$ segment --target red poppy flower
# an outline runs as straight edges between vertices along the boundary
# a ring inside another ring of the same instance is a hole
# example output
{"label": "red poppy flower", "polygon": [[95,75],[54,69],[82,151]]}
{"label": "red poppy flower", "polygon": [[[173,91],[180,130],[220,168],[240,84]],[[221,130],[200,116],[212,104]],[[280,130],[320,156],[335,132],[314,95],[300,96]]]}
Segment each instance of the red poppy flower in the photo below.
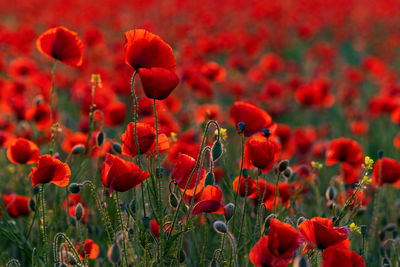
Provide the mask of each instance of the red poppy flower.
{"label": "red poppy flower", "polygon": [[280,143],[273,138],[272,137],[268,138],[261,133],[251,136],[246,142],[244,152],[245,162],[244,167],[250,169],[255,167],[259,168],[262,172],[267,173],[271,170],[274,165],[279,159],[281,147]]}
{"label": "red poppy flower", "polygon": [[[25,119],[29,121],[34,121],[36,126],[38,129],[43,131],[48,129],[51,125],[50,120],[50,107],[48,104],[44,103],[40,103],[26,110],[25,115]],[[54,121],[54,116],[53,119]]]}
{"label": "red poppy flower", "polygon": [[249,256],[250,260],[254,265],[258,266],[279,267],[286,266],[291,260],[293,256],[295,251],[300,245],[299,238],[299,234],[297,230],[289,224],[281,222],[276,219],[271,219],[270,224],[269,235],[261,237],[261,239],[255,244],[250,252]]}
{"label": "red poppy flower", "polygon": [[373,171],[372,174],[372,181],[375,186],[381,186],[386,183],[388,184],[392,184],[397,187],[400,187],[400,163],[397,161],[393,159],[384,157],[384,158],[378,160],[374,165]]}
{"label": "red poppy flower", "polygon": [[329,91],[329,86],[330,86],[328,81],[323,79],[319,79],[321,80],[316,80],[309,84],[303,85],[296,89],[295,93],[295,97],[296,101],[305,106],[317,107],[319,108],[321,107],[328,108],[332,106],[335,100],[334,96]]}
{"label": "red poppy flower", "polygon": [[88,210],[85,203],[82,199],[82,196],[79,194],[69,194],[67,198],[63,201],[62,205],[64,209],[67,209],[69,207],[68,213],[71,217],[76,218],[75,215],[76,206],[80,203],[82,207],[83,211],[82,216],[82,222],[86,222],[88,217]]}
{"label": "red poppy flower", "polygon": [[82,64],[83,56],[83,43],[78,37],[76,32],[71,31],[64,27],[60,26],[58,27],[52,28],[46,31],[41,35],[39,37],[36,42],[37,49],[43,54],[49,57],[53,58],[66,64],[72,66],[79,66]]}
{"label": "red poppy flower", "polygon": [[193,209],[191,214],[194,215],[204,212],[208,213],[223,214],[224,214],[225,211],[224,206],[221,202],[222,200],[222,193],[221,189],[217,186],[211,185],[207,185],[204,189],[201,195],[200,201],[195,205]]}
{"label": "red poppy flower", "polygon": [[[136,123],[136,132],[138,137],[139,149],[140,154],[144,154],[148,151],[155,141],[156,137],[156,133],[154,128],[151,125],[143,123]],[[135,124],[132,122],[128,124],[128,125],[125,131],[120,138],[123,143],[122,148],[122,154],[124,155],[133,157],[137,155],[136,141],[135,136]]]}
{"label": "red poppy flower", "polygon": [[293,139],[295,148],[297,153],[302,154],[307,154],[311,148],[317,136],[317,133],[313,126],[309,126],[311,127],[298,127],[295,129]]}
{"label": "red poppy flower", "polygon": [[[233,184],[233,188],[234,192],[238,192],[238,193],[241,197],[245,197],[246,195],[246,179],[242,176],[240,179],[240,186],[239,183],[239,176],[235,178],[232,184]],[[254,198],[258,196],[257,182],[255,181],[249,176],[248,178],[247,176],[247,197],[250,198]]]}
{"label": "red poppy flower", "polygon": [[126,112],[126,108],[124,103],[120,102],[113,102],[106,107],[103,113],[104,113],[104,121],[105,125],[110,126],[117,126],[123,123],[125,119]]}
{"label": "red poppy flower", "polygon": [[263,110],[253,105],[243,102],[235,102],[230,109],[230,115],[235,124],[238,132],[240,132],[238,125],[239,122],[243,122],[245,124],[244,135],[249,136],[265,128],[274,128],[275,124],[272,123],[272,120],[269,114]]}
{"label": "red poppy flower", "polygon": [[[81,242],[78,242],[76,249],[79,253],[79,256],[81,260],[84,260],[86,256],[89,259],[96,259],[98,256],[100,251],[99,247],[94,241],[90,239],[86,239],[82,250],[81,247]],[[80,252],[78,251],[81,250]]]}
{"label": "red poppy flower", "polygon": [[221,115],[221,109],[218,105],[206,104],[205,104],[198,107],[196,113],[196,121],[199,123],[210,120],[218,120],[218,119]]}
{"label": "red poppy flower", "polygon": [[345,267],[366,267],[364,259],[353,251],[346,249],[335,247],[328,247],[322,254],[322,267],[334,267],[338,266]]}
{"label": "red poppy flower", "polygon": [[357,166],[361,165],[363,161],[363,157],[360,145],[355,141],[350,139],[344,138],[339,138],[331,141],[331,142],[327,149],[326,154],[326,165],[332,165],[339,162],[345,162],[350,164],[353,166]]}
{"label": "red poppy flower", "polygon": [[305,240],[306,244],[304,251],[306,251],[309,249],[325,249],[331,246],[336,246],[344,248],[349,248],[350,242],[347,237],[349,233],[347,227],[333,227],[333,223],[330,219],[318,217],[313,218],[308,220],[303,221],[298,227],[299,230]]}
{"label": "red poppy flower", "polygon": [[159,238],[160,236],[160,227],[156,220],[154,219],[153,218],[150,222],[150,230],[153,234],[155,237]]}
{"label": "red poppy flower", "polygon": [[7,153],[7,157],[12,163],[17,164],[30,164],[35,163],[38,159],[40,155],[40,151],[37,145],[31,141],[23,138],[18,138],[13,140],[12,140],[8,148]]}
{"label": "red poppy flower", "polygon": [[[29,199],[28,197],[15,194],[12,194],[8,195],[3,195],[3,203],[8,215],[15,218],[21,216],[28,216],[30,212],[29,205]],[[1,209],[0,211],[0,219],[1,217]]]}
{"label": "red poppy flower", "polygon": [[135,29],[125,33],[125,63],[137,70],[145,93],[147,97],[160,100],[167,98],[179,83],[179,79],[175,72],[176,62],[171,47],[158,36],[142,29]]}
{"label": "red poppy flower", "polygon": [[87,133],[77,132],[76,133],[70,134],[67,135],[63,141],[61,145],[62,148],[65,152],[70,153],[71,153],[74,147],[78,145],[84,145],[85,147],[87,140]]}
{"label": "red poppy flower", "polygon": [[39,184],[44,184],[50,182],[62,187],[68,185],[70,176],[71,176],[71,172],[69,166],[65,163],[64,163],[59,160],[54,158],[50,155],[44,155],[39,157],[39,159],[36,164],[36,167],[33,167],[31,172],[30,177],[32,181],[32,185],[35,186]]}
{"label": "red poppy flower", "polygon": [[150,175],[149,173],[140,169],[137,165],[132,162],[128,162],[118,157],[108,153],[106,155],[106,159],[103,165],[101,176],[102,182],[102,186],[110,188],[110,195],[114,189],[119,192],[124,192],[141,184],[141,182],[148,178]]}
{"label": "red poppy flower", "polygon": [[[196,163],[196,160],[190,156],[179,152],[177,163],[172,171],[171,178],[177,182],[182,191],[184,190],[189,180],[190,175]],[[194,191],[199,172],[198,168],[193,175],[188,186],[187,190],[185,194],[189,196],[193,196],[194,194],[198,194],[204,186],[205,178],[206,174],[204,170],[201,170],[197,188],[195,193]]]}

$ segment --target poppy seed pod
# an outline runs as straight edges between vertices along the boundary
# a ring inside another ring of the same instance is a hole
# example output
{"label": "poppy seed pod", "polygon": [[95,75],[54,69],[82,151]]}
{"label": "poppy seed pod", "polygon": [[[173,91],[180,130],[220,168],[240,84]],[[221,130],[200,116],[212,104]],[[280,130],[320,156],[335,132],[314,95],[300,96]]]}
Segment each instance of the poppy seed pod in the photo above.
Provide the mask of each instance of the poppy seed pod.
{"label": "poppy seed pod", "polygon": [[209,185],[214,185],[215,183],[215,177],[213,173],[213,172],[210,171],[206,176],[204,186],[205,187]]}
{"label": "poppy seed pod", "polygon": [[83,215],[83,208],[81,204],[82,203],[78,203],[75,208],[75,216],[78,221],[80,221]]}
{"label": "poppy seed pod", "polygon": [[81,154],[85,152],[85,146],[82,144],[77,144],[79,145],[75,145],[72,149],[71,153],[74,155],[76,155]]}
{"label": "poppy seed pod", "polygon": [[82,186],[82,184],[75,183],[71,183],[73,184],[70,184],[68,188],[71,193],[75,194],[79,193]]}
{"label": "poppy seed pod", "polygon": [[113,143],[112,146],[115,151],[120,154],[122,150],[121,145],[118,143]]}
{"label": "poppy seed pod", "polygon": [[227,225],[222,221],[218,220],[220,221],[216,221],[213,223],[213,227],[214,229],[217,233],[224,234],[228,232],[228,230]]}
{"label": "poppy seed pod", "polygon": [[225,215],[224,213],[226,221],[228,221],[232,218],[234,210],[234,206],[235,207],[233,203],[228,203],[225,207]]}
{"label": "poppy seed pod", "polygon": [[212,160],[215,161],[220,158],[220,157],[222,154],[223,147],[221,142],[219,141],[221,140],[217,140],[212,147]]}
{"label": "poppy seed pod", "polygon": [[287,160],[283,160],[279,162],[278,167],[279,172],[284,172],[287,168],[289,165],[289,161]]}
{"label": "poppy seed pod", "polygon": [[119,246],[115,243],[109,248],[109,249],[107,254],[109,262],[114,265],[118,264],[121,260],[121,254]]}
{"label": "poppy seed pod", "polygon": [[238,129],[241,131],[238,133],[243,133],[245,129],[245,123],[243,122],[239,122],[238,125]]}
{"label": "poppy seed pod", "polygon": [[326,191],[325,196],[328,201],[331,201],[335,199],[337,195],[337,191],[336,190],[333,186],[329,186]]}

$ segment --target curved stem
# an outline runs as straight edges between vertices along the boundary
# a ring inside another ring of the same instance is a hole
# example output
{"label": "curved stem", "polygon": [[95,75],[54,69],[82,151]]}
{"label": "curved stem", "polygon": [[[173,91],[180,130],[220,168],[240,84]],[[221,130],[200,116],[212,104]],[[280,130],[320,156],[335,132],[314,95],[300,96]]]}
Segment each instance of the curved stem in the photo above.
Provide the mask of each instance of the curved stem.
{"label": "curved stem", "polygon": [[[73,253],[75,260],[76,260],[82,265],[83,264],[80,258],[78,253],[70,240],[64,233],[57,233],[54,239],[53,250],[54,248],[54,259],[55,263],[60,262],[58,258],[59,256],[58,245],[58,241],[62,236],[67,243],[69,248]],[[47,267],[47,264],[46,265]]]}

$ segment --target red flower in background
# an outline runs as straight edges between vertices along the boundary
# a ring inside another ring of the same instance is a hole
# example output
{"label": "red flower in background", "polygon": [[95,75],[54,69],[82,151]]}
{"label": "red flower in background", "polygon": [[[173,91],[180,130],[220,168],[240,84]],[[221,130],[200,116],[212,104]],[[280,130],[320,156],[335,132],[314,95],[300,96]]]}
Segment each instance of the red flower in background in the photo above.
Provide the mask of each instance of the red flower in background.
{"label": "red flower in background", "polygon": [[156,220],[154,219],[153,218],[150,222],[150,230],[153,234],[155,237],[159,238],[160,236],[160,227]]}
{"label": "red flower in background", "polygon": [[353,251],[348,250],[346,249],[335,247],[328,247],[322,254],[322,267],[335,267],[339,266],[344,267],[366,267],[364,259]]}
{"label": "red flower in background", "polygon": [[106,106],[106,107],[103,113],[104,113],[104,121],[105,125],[110,126],[116,126],[120,125],[124,122],[126,113],[126,108],[124,103],[120,102],[113,102]]}
{"label": "red flower in background", "polygon": [[[48,129],[51,125],[50,118],[50,107],[48,104],[44,103],[40,103],[26,110],[25,115],[25,119],[29,121],[34,121],[36,126],[38,129],[43,131]],[[53,115],[53,119],[54,121],[54,117]]]}
{"label": "red flower in background", "polygon": [[210,213],[220,214],[224,214],[225,211],[224,206],[221,202],[222,200],[222,193],[221,189],[217,186],[211,185],[207,185],[204,189],[201,195],[200,201],[195,205],[191,213],[193,215],[195,215],[203,212]]}
{"label": "red flower in background", "polygon": [[272,131],[274,127],[275,129],[276,124],[273,124],[272,120],[269,114],[263,110],[253,105],[243,102],[235,102],[230,109],[230,115],[239,133],[240,129],[238,127],[238,123],[242,122],[245,124],[244,135],[249,136],[265,128],[270,128]]}
{"label": "red flower in background", "polygon": [[88,217],[88,210],[85,203],[82,199],[82,196],[79,194],[72,194],[72,193],[67,196],[69,197],[65,199],[62,204],[63,208],[66,209],[69,207],[68,213],[71,217],[76,218],[75,215],[76,206],[80,203],[82,207],[83,211],[82,217],[81,221],[86,222]]}
{"label": "red flower in background", "polygon": [[393,159],[384,157],[384,158],[378,160],[374,165],[373,171],[372,174],[372,181],[375,186],[381,186],[386,183],[388,184],[392,184],[397,187],[400,187],[400,163],[397,161]]}
{"label": "red flower in background", "polygon": [[244,151],[245,162],[244,167],[250,169],[254,167],[259,168],[262,172],[267,173],[271,170],[274,165],[279,159],[281,147],[280,143],[273,138],[272,137],[268,138],[261,133],[252,136],[246,141]]}
{"label": "red flower in background", "polygon": [[138,166],[132,162],[129,162],[111,154],[107,153],[105,162],[103,164],[101,176],[102,185],[110,189],[110,195],[114,189],[119,192],[124,192],[129,190],[139,185],[146,179],[151,175],[147,172],[141,170],[139,166]]}
{"label": "red flower in background", "polygon": [[[138,138],[139,150],[140,154],[145,154],[152,146],[156,139],[156,134],[155,130],[151,125],[144,123],[136,123],[136,131]],[[135,133],[135,124],[132,122],[128,124],[128,125],[125,131],[120,138],[123,143],[122,148],[122,154],[124,155],[133,157],[137,155],[137,151]]]}
{"label": "red flower in background", "polygon": [[182,191],[185,189],[186,185],[189,182],[188,188],[185,194],[191,196],[198,194],[202,190],[204,186],[205,178],[206,174],[204,170],[201,170],[197,188],[195,193],[194,191],[197,179],[199,174],[198,168],[193,175],[189,183],[191,173],[196,164],[196,160],[190,156],[182,153],[179,153],[177,162],[175,166],[172,171],[171,178],[177,182]]}
{"label": "red flower in background", "polygon": [[264,267],[264,266],[275,267],[279,267],[286,266],[291,260],[294,254],[295,250],[299,247],[300,243],[299,238],[299,234],[297,230],[289,224],[281,222],[276,219],[271,219],[270,224],[269,235],[261,237],[257,243],[253,247],[249,255],[250,260],[254,265]]}
{"label": "red flower in background", "polygon": [[320,79],[312,82],[312,83],[301,86],[295,90],[295,97],[296,101],[305,106],[329,108],[333,105],[335,100],[333,95],[329,91],[329,86],[330,86],[328,81],[324,79]]}
{"label": "red flower in background", "polygon": [[12,163],[17,164],[30,164],[35,163],[38,159],[40,155],[40,151],[37,145],[31,141],[23,138],[19,138],[12,140],[7,150],[7,157]]}
{"label": "red flower in background", "polygon": [[239,176],[234,179],[233,184],[232,182],[234,192],[238,192],[238,193],[241,197],[245,197],[246,195],[246,181],[247,179],[247,197],[249,198],[253,198],[258,196],[257,182],[255,181],[254,181],[249,175],[246,180],[243,176],[240,177],[240,186],[239,183]]}
{"label": "red flower in background", "polygon": [[96,259],[98,256],[100,251],[99,247],[94,241],[90,239],[86,239],[84,245],[82,249],[81,246],[81,242],[78,242],[76,249],[79,253],[79,256],[81,260],[84,260],[86,256],[89,259]]}
{"label": "red flower in background", "polygon": [[64,63],[68,65],[77,67],[82,65],[83,55],[83,43],[78,37],[76,32],[71,31],[64,27],[61,26],[49,29],[39,36],[36,42],[37,49],[43,54],[47,56],[55,59]]}
{"label": "red flower in background", "polygon": [[167,98],[179,83],[179,79],[175,72],[176,62],[171,47],[158,36],[142,29],[135,29],[125,33],[125,63],[135,69],[140,77],[144,91],[147,97],[160,100]]}
{"label": "red flower in background", "polygon": [[33,167],[31,172],[30,177],[32,181],[32,186],[36,186],[39,184],[44,184],[50,182],[62,187],[68,185],[70,176],[71,176],[71,172],[69,166],[65,163],[61,162],[60,160],[56,159],[49,155],[44,155],[39,157],[39,159],[36,164],[36,167]]}
{"label": "red flower in background", "polygon": [[347,237],[349,233],[347,227],[333,227],[333,223],[330,219],[318,217],[313,218],[308,220],[303,221],[298,227],[301,234],[304,237],[306,244],[304,251],[306,251],[309,249],[325,249],[331,246],[335,246],[345,248],[349,248],[350,242]]}
{"label": "red flower in background", "polygon": [[354,166],[360,166],[363,162],[363,157],[360,145],[356,141],[342,137],[337,139],[332,140],[326,151],[326,165],[331,165],[335,164],[339,162],[345,162]]}
{"label": "red flower in background", "polygon": [[[15,194],[12,194],[8,195],[4,194],[3,197],[3,203],[8,215],[14,218],[21,216],[28,216],[30,212],[29,203],[29,199],[28,197]],[[0,208],[0,219],[1,217],[1,206]]]}

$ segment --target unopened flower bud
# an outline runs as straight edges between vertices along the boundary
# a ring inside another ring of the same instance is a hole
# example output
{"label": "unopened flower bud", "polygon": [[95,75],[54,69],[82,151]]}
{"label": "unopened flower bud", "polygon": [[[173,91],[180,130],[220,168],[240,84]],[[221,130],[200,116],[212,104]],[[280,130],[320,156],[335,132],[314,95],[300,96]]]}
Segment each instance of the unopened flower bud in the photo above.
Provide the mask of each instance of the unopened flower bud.
{"label": "unopened flower bud", "polygon": [[114,265],[118,265],[121,260],[121,254],[119,246],[115,243],[109,248],[109,249],[107,254],[109,262]]}
{"label": "unopened flower bud", "polygon": [[82,184],[75,183],[71,183],[73,184],[70,184],[68,188],[70,192],[75,194],[79,193],[82,186]]}
{"label": "unopened flower bud", "polygon": [[142,219],[143,225],[145,229],[150,229],[150,218],[146,216],[147,217],[143,217]]}
{"label": "unopened flower bud", "polygon": [[297,221],[297,226],[298,226],[307,219],[302,216],[298,218]]}
{"label": "unopened flower bud", "polygon": [[232,218],[233,214],[234,208],[235,207],[233,203],[228,203],[225,207],[225,213],[224,213],[226,221],[228,221]]}
{"label": "unopened flower bud", "polygon": [[74,155],[76,155],[81,154],[85,152],[85,146],[82,144],[77,144],[79,145],[75,145],[72,149],[72,152],[70,152]]}
{"label": "unopened flower bud", "polygon": [[240,132],[238,133],[243,133],[245,129],[245,123],[243,122],[239,122],[238,124],[238,128]]}
{"label": "unopened flower bud", "polygon": [[361,224],[360,229],[362,236],[364,236],[364,238],[367,234],[367,225],[362,225]]}
{"label": "unopened flower bud", "polygon": [[79,221],[80,221],[82,217],[83,213],[83,208],[81,204],[82,203],[78,203],[75,208],[75,216],[78,222]]}
{"label": "unopened flower bud", "polygon": [[184,263],[186,259],[186,254],[184,250],[182,249],[181,248],[177,254],[177,258],[179,262],[180,263]]}
{"label": "unopened flower bud", "polygon": [[218,141],[215,141],[213,146],[212,147],[212,160],[215,161],[222,155],[223,147],[221,142],[219,141],[221,140],[216,140]]}
{"label": "unopened flower bud", "polygon": [[174,209],[176,209],[178,205],[178,201],[176,195],[174,193],[170,193],[169,196],[169,202],[170,206]]}
{"label": "unopened flower bud", "polygon": [[326,191],[325,196],[328,201],[331,201],[335,199],[337,195],[337,191],[336,190],[333,186],[329,186]]}
{"label": "unopened flower bud", "polygon": [[206,176],[205,181],[204,187],[208,186],[209,185],[214,185],[215,183],[215,178],[213,172],[210,171]]}
{"label": "unopened flower bud", "polygon": [[247,178],[249,174],[248,173],[248,169],[247,168],[243,168],[242,172],[242,176],[246,179]]}
{"label": "unopened flower bud", "polygon": [[34,188],[33,186],[33,194],[36,195],[38,194],[40,190],[39,186],[35,186]]}
{"label": "unopened flower bud", "polygon": [[30,210],[34,211],[36,207],[36,204],[34,199],[30,199],[29,204],[29,206]]}
{"label": "unopened flower bud", "polygon": [[222,221],[218,220],[213,223],[213,227],[216,232],[222,234],[227,233],[228,231],[227,225]]}
{"label": "unopened flower bud", "polygon": [[102,146],[103,142],[104,142],[105,136],[103,132],[101,130],[98,134],[96,139],[97,143],[98,146]]}
{"label": "unopened flower bud", "polygon": [[279,172],[284,172],[287,168],[289,165],[289,161],[287,160],[283,160],[279,162],[278,167]]}
{"label": "unopened flower bud", "polygon": [[115,151],[120,154],[122,150],[121,145],[118,143],[113,143],[112,146]]}

